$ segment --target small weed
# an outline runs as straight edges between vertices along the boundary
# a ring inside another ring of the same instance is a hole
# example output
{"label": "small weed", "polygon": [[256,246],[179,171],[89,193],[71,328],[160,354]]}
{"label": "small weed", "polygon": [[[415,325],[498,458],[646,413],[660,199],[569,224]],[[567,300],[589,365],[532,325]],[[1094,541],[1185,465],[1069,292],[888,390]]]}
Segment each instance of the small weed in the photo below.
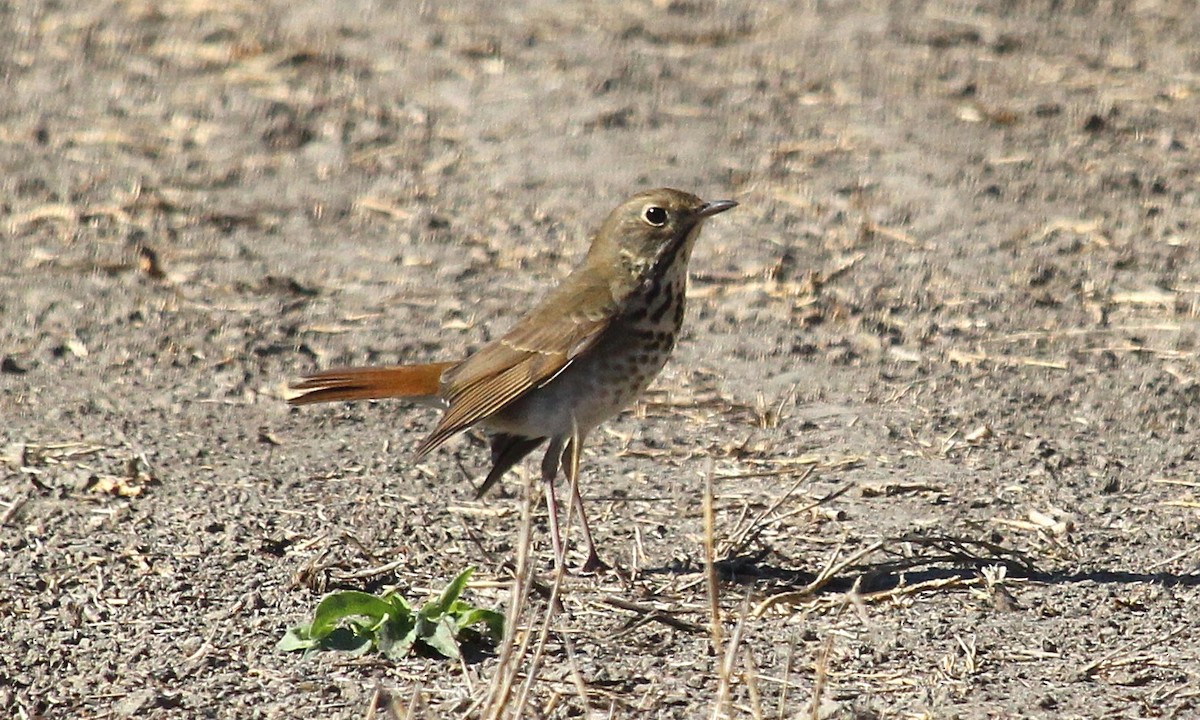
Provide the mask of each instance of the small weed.
{"label": "small weed", "polygon": [[503,615],[497,611],[475,607],[459,598],[474,570],[473,566],[465,570],[448,584],[437,598],[426,603],[417,612],[395,590],[379,596],[357,591],[342,591],[329,594],[320,601],[310,622],[291,628],[278,643],[277,648],[284,651],[339,650],[361,655],[374,649],[390,659],[400,659],[412,651],[431,651],[449,659],[460,657],[460,640],[470,640],[479,633],[471,627],[483,622],[485,635],[496,641],[503,636]]}

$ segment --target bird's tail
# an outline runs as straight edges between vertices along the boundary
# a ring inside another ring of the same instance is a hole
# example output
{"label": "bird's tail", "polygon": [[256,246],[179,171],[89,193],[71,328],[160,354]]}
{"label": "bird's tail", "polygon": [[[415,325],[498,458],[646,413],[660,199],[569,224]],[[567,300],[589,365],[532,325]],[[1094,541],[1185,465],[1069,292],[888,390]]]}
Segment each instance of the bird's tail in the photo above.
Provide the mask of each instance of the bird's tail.
{"label": "bird's tail", "polygon": [[442,373],[458,363],[448,362],[416,365],[340,368],[331,369],[303,377],[288,388],[298,393],[287,399],[291,405],[300,405],[327,402],[390,398],[406,398],[416,400],[429,400],[437,397]]}

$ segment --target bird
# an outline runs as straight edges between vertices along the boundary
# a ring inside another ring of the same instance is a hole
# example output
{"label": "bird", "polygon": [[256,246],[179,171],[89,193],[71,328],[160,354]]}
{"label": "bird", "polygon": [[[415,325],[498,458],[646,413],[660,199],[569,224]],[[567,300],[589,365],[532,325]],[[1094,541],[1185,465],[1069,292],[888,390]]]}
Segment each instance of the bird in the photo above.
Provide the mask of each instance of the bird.
{"label": "bird", "polygon": [[390,398],[439,404],[445,410],[433,430],[415,449],[414,463],[467,428],[478,427],[489,434],[492,468],[476,492],[481,498],[505,473],[545,443],[548,447],[540,464],[555,562],[565,566],[555,482],[561,471],[568,482],[579,514],[587,556],[580,570],[587,573],[605,567],[596,549],[578,488],[579,455],[588,434],[632,404],[660,372],[676,345],[684,321],[688,263],[702,227],[709,218],[738,206],[732,199],[707,202],[688,192],[663,187],[633,194],[611,211],[592,239],[587,253],[575,269],[506,332],[461,360],[404,365],[334,368],[305,376],[291,385],[291,405]]}

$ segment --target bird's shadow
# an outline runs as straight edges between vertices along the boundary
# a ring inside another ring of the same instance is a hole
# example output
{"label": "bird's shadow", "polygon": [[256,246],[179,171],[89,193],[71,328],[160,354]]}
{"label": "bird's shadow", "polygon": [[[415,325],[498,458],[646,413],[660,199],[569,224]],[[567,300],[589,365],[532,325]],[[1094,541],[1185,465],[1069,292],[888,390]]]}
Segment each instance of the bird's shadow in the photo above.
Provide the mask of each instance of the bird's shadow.
{"label": "bird's shadow", "polygon": [[[1200,587],[1200,572],[1182,573],[1100,568],[1082,570],[1045,568],[1027,554],[985,541],[944,535],[908,535],[882,541],[861,552],[861,560],[841,564],[835,558],[818,572],[790,567],[770,560],[775,554],[766,549],[758,552],[730,554],[713,564],[722,583],[760,588],[766,585],[772,593],[801,592],[814,596],[851,593],[863,595],[888,592],[919,585],[928,585],[932,591],[942,581],[945,587],[954,587],[954,581],[976,581],[997,567],[1003,568],[1003,578],[1053,585],[1088,583],[1107,584],[1154,584],[1170,587]],[[679,572],[680,568],[663,567],[642,570],[649,574]]]}

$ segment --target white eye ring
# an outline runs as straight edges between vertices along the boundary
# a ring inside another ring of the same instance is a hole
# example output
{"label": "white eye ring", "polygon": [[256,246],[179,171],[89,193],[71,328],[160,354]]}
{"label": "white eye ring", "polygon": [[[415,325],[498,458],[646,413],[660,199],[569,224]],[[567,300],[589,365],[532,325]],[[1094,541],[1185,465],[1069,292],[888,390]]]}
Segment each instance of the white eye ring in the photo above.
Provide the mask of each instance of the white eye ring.
{"label": "white eye ring", "polygon": [[655,205],[651,205],[646,207],[643,211],[642,218],[648,224],[654,227],[662,227],[667,223],[668,217],[667,211],[663,208]]}

